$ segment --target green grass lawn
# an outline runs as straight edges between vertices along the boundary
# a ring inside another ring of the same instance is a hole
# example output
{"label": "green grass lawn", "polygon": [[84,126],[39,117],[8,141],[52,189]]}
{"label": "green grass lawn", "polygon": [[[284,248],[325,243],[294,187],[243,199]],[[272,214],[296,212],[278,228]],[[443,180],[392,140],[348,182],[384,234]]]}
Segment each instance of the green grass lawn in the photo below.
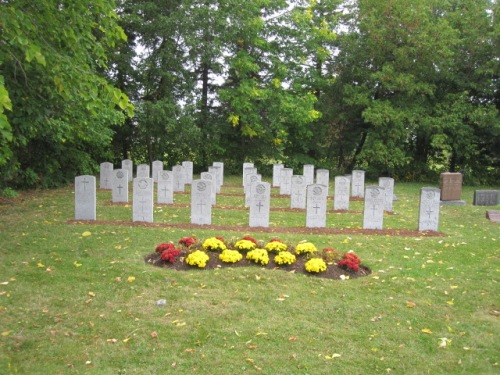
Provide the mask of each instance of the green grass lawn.
{"label": "green grass lawn", "polygon": [[[292,243],[307,239],[320,248],[333,247],[342,252],[353,250],[373,272],[368,277],[351,280],[331,280],[256,267],[181,272],[154,267],[145,263],[143,257],[152,252],[157,244],[193,235],[200,239],[217,235],[227,238],[240,237],[247,233],[202,230],[101,225],[67,224],[74,214],[73,188],[33,192],[0,204],[0,374],[9,374],[332,374],[500,374],[500,261],[500,224],[486,221],[485,210],[499,208],[472,206],[473,187],[464,187],[462,196],[467,206],[441,206],[440,229],[447,237],[408,237],[286,234],[249,232],[253,237],[266,241],[275,236]],[[396,183],[394,209],[396,215],[385,215],[384,227],[417,229],[419,188],[429,185]],[[98,191],[98,220],[131,220],[131,206],[110,206],[111,191]],[[248,225],[248,210],[213,209],[213,225]],[[155,223],[189,222],[189,208],[164,206],[155,208]],[[305,225],[305,214],[273,211],[270,220],[273,227]],[[328,227],[361,227],[362,213],[328,215]],[[228,207],[243,206],[244,196],[218,196],[216,204]],[[242,193],[240,177],[226,177],[223,192]],[[289,207],[287,199],[272,199],[272,207]],[[175,203],[189,203],[189,195],[175,194]],[[362,202],[351,202],[351,210],[362,210]],[[155,306],[158,299],[167,299],[165,307]]]}

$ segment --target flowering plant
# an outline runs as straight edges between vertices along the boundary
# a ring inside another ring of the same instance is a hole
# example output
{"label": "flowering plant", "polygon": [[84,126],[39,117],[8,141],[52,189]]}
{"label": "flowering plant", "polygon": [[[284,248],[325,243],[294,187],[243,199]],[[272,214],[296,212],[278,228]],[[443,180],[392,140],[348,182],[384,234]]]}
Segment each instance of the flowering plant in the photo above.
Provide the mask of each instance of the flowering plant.
{"label": "flowering plant", "polygon": [[178,257],[180,255],[180,251],[174,248],[175,249],[169,249],[165,250],[161,253],[160,258],[163,260],[173,264],[177,256]]}
{"label": "flowering plant", "polygon": [[340,254],[337,250],[333,248],[327,247],[322,250],[322,258],[328,263],[332,263],[341,259]]}
{"label": "flowering plant", "polygon": [[162,243],[158,245],[157,245],[155,249],[155,251],[161,254],[162,253],[166,250],[172,249],[171,250],[175,249],[175,245],[172,243]]}
{"label": "flowering plant", "polygon": [[249,251],[246,256],[246,259],[254,261],[256,263],[260,263],[263,265],[265,265],[269,263],[269,258],[267,250],[263,249],[256,249]]}
{"label": "flowering plant", "polygon": [[256,239],[248,235],[244,235],[246,236],[242,237],[242,240],[247,240],[253,242],[254,244],[258,244],[257,243]]}
{"label": "flowering plant", "polygon": [[319,273],[320,272],[326,271],[327,267],[326,263],[325,262],[322,258],[312,258],[305,263],[305,267],[306,271],[311,272]]}
{"label": "flowering plant", "polygon": [[197,242],[196,238],[192,237],[184,237],[179,240],[179,244],[183,245],[187,247],[189,247],[193,244]]}
{"label": "flowering plant", "polygon": [[234,247],[239,250],[246,251],[254,250],[256,248],[256,244],[253,242],[249,240],[243,239],[241,239],[234,244]]}
{"label": "flowering plant", "polygon": [[226,247],[224,243],[220,238],[212,237],[205,240],[202,246],[204,249],[214,251],[222,251],[226,249]]}
{"label": "flowering plant", "polygon": [[199,268],[203,268],[206,266],[206,262],[209,260],[209,256],[204,252],[200,250],[196,250],[188,255],[185,260],[186,263],[192,266],[198,266]]}
{"label": "flowering plant", "polygon": [[359,271],[359,266],[361,263],[361,259],[353,252],[348,252],[343,255],[343,256],[342,260],[337,263],[339,267],[351,270],[355,272]]}
{"label": "flowering plant", "polygon": [[226,249],[219,255],[219,259],[226,263],[235,263],[241,260],[242,259],[242,255],[236,250],[232,250]]}
{"label": "flowering plant", "polygon": [[282,251],[277,255],[275,256],[274,260],[276,264],[281,265],[289,265],[293,264],[296,260],[296,256],[291,253],[287,251]]}
{"label": "flowering plant", "polygon": [[266,244],[265,249],[269,251],[281,252],[287,250],[287,245],[280,241],[273,240]]}
{"label": "flowering plant", "polygon": [[312,243],[308,242],[300,242],[295,248],[295,250],[296,254],[300,255],[301,254],[311,254],[317,251],[317,249]]}

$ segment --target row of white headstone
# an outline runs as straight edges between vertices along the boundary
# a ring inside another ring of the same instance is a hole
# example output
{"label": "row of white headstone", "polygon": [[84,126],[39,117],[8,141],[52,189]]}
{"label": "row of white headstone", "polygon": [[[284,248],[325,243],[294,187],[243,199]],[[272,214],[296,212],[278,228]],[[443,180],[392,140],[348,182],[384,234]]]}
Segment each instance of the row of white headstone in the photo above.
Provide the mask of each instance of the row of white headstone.
{"label": "row of white headstone", "polygon": [[[291,186],[290,194],[292,208],[306,208],[306,227],[326,227],[326,212],[329,180],[321,181],[318,174],[316,183],[306,185],[304,180],[310,181],[306,175],[296,176],[292,180],[301,188]],[[209,168],[209,172],[202,172],[200,180],[191,180],[191,224],[211,224],[211,208],[216,202],[216,195],[220,190],[223,183],[223,162]],[[245,192],[245,202],[250,211],[249,227],[269,227],[269,219],[271,184],[261,181],[261,177],[253,166],[244,165],[243,183]],[[392,211],[392,203],[394,180],[386,178],[383,182],[389,181],[389,188],[382,186],[369,186],[363,189],[364,202],[363,221],[363,229],[383,229],[384,211]],[[95,176],[78,176],[75,180],[75,220],[96,220]],[[148,177],[138,177],[133,180],[133,221],[153,222],[153,200],[154,180]],[[430,188],[423,188],[420,196],[419,230],[438,230],[440,189]],[[345,210],[349,208],[349,202],[351,179],[347,176],[335,176],[334,209]],[[119,169],[112,173],[112,198],[114,202],[128,202],[128,170]],[[173,204],[173,180],[173,171],[158,171],[157,195],[158,203]],[[352,171],[352,180],[361,172],[364,186],[364,171]],[[304,200],[305,206],[293,207]],[[388,201],[390,201],[390,209],[388,209]],[[177,191],[184,191],[184,183],[182,189]],[[124,200],[118,200],[122,195]],[[280,194],[282,184],[280,180]],[[273,185],[275,181],[273,173]]]}

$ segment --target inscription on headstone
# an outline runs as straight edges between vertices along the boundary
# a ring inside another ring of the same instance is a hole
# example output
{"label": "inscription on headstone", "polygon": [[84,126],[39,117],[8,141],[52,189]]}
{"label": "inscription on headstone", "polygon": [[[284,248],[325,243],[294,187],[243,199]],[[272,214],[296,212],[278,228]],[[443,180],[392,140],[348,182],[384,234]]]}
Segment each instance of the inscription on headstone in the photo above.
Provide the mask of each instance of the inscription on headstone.
{"label": "inscription on headstone", "polygon": [[153,189],[154,183],[152,178],[144,178],[138,177],[133,180],[133,222],[153,222]]}
{"label": "inscription on headstone", "polygon": [[112,202],[118,203],[119,202],[128,202],[129,196],[128,198],[129,193],[128,184],[128,170],[124,169],[117,169],[113,171],[112,184]]}
{"label": "inscription on headstone", "polygon": [[243,164],[242,170],[243,176],[242,185],[244,186],[246,181],[245,176],[246,178],[245,172],[246,174],[245,170],[248,168],[254,168],[254,163],[246,162],[244,163]]}
{"label": "inscription on headstone", "polygon": [[461,199],[462,183],[462,174],[458,173],[444,172],[446,173],[441,173],[440,177],[441,201],[453,201]]}
{"label": "inscription on headstone", "polygon": [[96,180],[95,176],[85,175],[75,177],[75,220],[96,220]]}
{"label": "inscription on headstone", "polygon": [[211,217],[212,207],[211,203],[212,195],[212,187],[210,182],[205,180],[192,180],[191,199],[191,224],[207,225],[211,225]]}
{"label": "inscription on headstone", "polygon": [[282,164],[274,164],[273,167],[272,186],[274,187],[278,187],[280,186],[281,172],[281,171],[284,167],[284,165]]}
{"label": "inscription on headstone", "polygon": [[293,174],[293,169],[289,168],[282,168],[281,172],[280,193],[280,194],[285,195],[290,195],[291,193],[291,178]]}
{"label": "inscription on headstone", "polygon": [[158,173],[162,171],[163,171],[164,166],[162,161],[156,160],[152,162],[152,177],[154,181],[154,182],[158,182]]}
{"label": "inscription on headstone", "polygon": [[473,204],[479,206],[494,206],[499,204],[499,198],[500,192],[497,190],[475,190],[474,193]]}
{"label": "inscription on headstone", "polygon": [[383,187],[384,189],[384,197],[385,201],[384,206],[384,211],[391,212],[392,212],[393,208],[394,183],[394,179],[393,178],[385,177],[380,177],[379,180],[379,186]]}
{"label": "inscription on headstone", "polygon": [[349,210],[350,190],[350,179],[344,176],[335,176],[334,199],[334,210]]}
{"label": "inscription on headstone", "polygon": [[354,197],[358,197],[362,198],[364,197],[365,187],[365,171],[359,170],[354,170],[353,169],[351,178],[352,190],[352,196]]}
{"label": "inscription on headstone", "polygon": [[112,188],[112,182],[113,164],[109,162],[104,162],[100,164],[100,178],[99,185],[101,189],[106,189],[111,190]]}
{"label": "inscription on headstone", "polygon": [[251,175],[258,174],[257,168],[253,167],[248,167],[244,169],[243,180],[244,193],[246,194],[248,191],[249,190],[251,181],[249,180],[248,176]]}
{"label": "inscription on headstone", "polygon": [[306,227],[311,228],[322,228],[326,227],[326,201],[327,203],[326,187],[323,185],[313,184],[307,186],[307,190],[306,217]]}
{"label": "inscription on headstone", "polygon": [[250,188],[251,194],[249,220],[249,227],[269,227],[270,198],[270,193],[271,187],[269,183],[265,182],[254,182]]}
{"label": "inscription on headstone", "polygon": [[419,211],[419,219],[418,230],[421,231],[428,231],[426,230],[437,231],[438,229],[439,220],[440,200],[440,189],[428,187],[421,188],[420,198]]}
{"label": "inscription on headstone", "polygon": [[147,164],[139,164],[137,167],[137,178],[150,178],[150,166]]}
{"label": "inscription on headstone", "polygon": [[384,188],[377,186],[368,186],[366,188],[364,204],[363,229],[383,229],[384,206],[385,202],[385,195]]}
{"label": "inscription on headstone", "polygon": [[245,206],[248,207],[251,205],[252,194],[251,193],[251,185],[257,182],[261,182],[261,175],[256,173],[250,173],[252,174],[247,174],[246,179],[247,177],[247,182],[245,186]]}
{"label": "inscription on headstone", "polygon": [[126,169],[128,172],[128,180],[131,181],[133,180],[133,164],[132,160],[128,159],[123,159],[121,165],[122,165],[122,169]]}
{"label": "inscription on headstone", "polygon": [[326,186],[326,195],[329,196],[329,184],[330,186],[329,179],[329,170],[325,169],[318,169],[316,172],[316,183],[322,185]]}
{"label": "inscription on headstone", "polygon": [[304,176],[298,175],[293,175],[291,178],[291,208],[306,209],[306,187],[307,187],[306,183]]}
{"label": "inscription on headstone", "polygon": [[209,181],[211,185],[211,202],[212,206],[216,206],[216,177],[214,173],[206,172],[202,172],[200,175],[200,179],[203,180]]}
{"label": "inscription on headstone", "polygon": [[161,204],[174,204],[173,185],[173,175],[172,171],[163,170],[158,174],[157,195],[157,202]]}

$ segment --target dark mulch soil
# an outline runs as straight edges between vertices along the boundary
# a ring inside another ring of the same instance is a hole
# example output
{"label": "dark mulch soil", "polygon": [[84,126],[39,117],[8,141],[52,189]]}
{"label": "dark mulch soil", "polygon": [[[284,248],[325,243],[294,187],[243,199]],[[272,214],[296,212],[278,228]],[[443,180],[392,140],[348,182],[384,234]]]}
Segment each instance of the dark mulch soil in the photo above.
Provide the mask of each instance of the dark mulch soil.
{"label": "dark mulch soil", "polygon": [[310,273],[306,271],[304,265],[307,260],[306,256],[297,256],[297,260],[293,265],[285,266],[281,266],[274,263],[274,253],[270,253],[268,265],[260,265],[246,259],[244,253],[242,260],[234,264],[222,262],[218,257],[218,253],[210,252],[210,258],[205,268],[192,267],[181,260],[187,255],[186,251],[182,251],[180,256],[173,264],[163,261],[158,253],[154,253],[147,255],[144,259],[146,262],[155,266],[170,269],[181,271],[190,270],[196,270],[202,271],[218,268],[228,268],[251,267],[256,270],[263,269],[278,269],[287,272],[299,274],[305,274],[310,276],[331,279],[341,279],[341,274],[351,279],[362,277],[369,275],[371,271],[368,267],[361,265],[358,272],[344,269],[339,267],[334,264],[329,265],[326,271],[318,273]]}

